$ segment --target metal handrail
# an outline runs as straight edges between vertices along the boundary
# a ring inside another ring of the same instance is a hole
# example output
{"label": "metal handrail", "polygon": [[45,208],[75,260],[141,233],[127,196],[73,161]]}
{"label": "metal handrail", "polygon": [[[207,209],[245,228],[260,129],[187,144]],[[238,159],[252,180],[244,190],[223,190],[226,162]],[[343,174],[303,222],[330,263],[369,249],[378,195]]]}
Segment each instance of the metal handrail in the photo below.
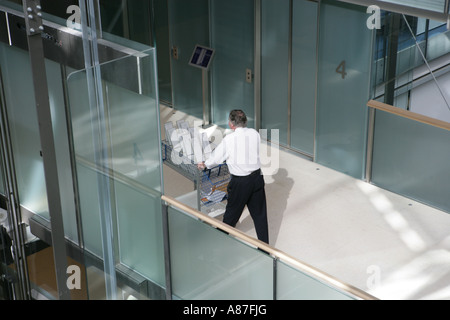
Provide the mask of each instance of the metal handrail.
{"label": "metal handrail", "polygon": [[254,246],[266,252],[272,256],[287,263],[301,271],[308,274],[320,281],[328,284],[362,300],[377,300],[379,299],[351,285],[345,283],[289,255],[273,247],[242,232],[236,229],[191,207],[169,196],[164,195],[160,198],[169,205],[185,212],[214,227],[226,232],[242,241]]}
{"label": "metal handrail", "polygon": [[426,116],[410,111],[406,110],[374,100],[370,100],[366,105],[371,108],[381,110],[390,113],[422,123],[450,131],[450,123],[445,121],[440,120]]}

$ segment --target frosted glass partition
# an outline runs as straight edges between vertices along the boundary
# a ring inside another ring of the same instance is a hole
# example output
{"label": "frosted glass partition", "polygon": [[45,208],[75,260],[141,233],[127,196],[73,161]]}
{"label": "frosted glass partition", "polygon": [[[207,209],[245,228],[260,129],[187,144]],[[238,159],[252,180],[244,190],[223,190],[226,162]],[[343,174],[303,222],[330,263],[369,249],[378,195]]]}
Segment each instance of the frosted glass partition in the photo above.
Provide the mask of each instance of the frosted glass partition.
{"label": "frosted glass partition", "polygon": [[372,182],[378,186],[439,208],[450,213],[450,200],[449,196],[450,182],[450,150],[449,146],[450,136],[450,131],[438,128],[388,113],[377,110],[375,124],[372,176]]}
{"label": "frosted glass partition", "polygon": [[211,46],[216,50],[214,60],[211,71],[212,85],[212,107],[213,121],[216,125],[227,127],[229,112],[233,109],[241,109],[246,112],[248,119],[248,127],[254,127],[254,88],[253,81],[249,82],[246,81],[246,70],[249,69],[254,72],[254,0],[229,0],[227,1],[211,1]]}
{"label": "frosted glass partition", "polygon": [[7,107],[11,137],[13,148],[17,182],[20,199],[20,204],[29,210],[49,220],[43,163],[42,157],[40,157],[40,142],[33,83],[31,76],[31,67],[28,52],[23,50],[0,43],[0,61],[3,79],[4,83],[5,101]]}
{"label": "frosted glass partition", "polygon": [[160,197],[162,188],[160,145],[159,108],[157,89],[155,59],[155,49],[150,49],[145,51],[106,63],[99,66],[105,113],[105,123],[108,157],[96,165],[93,130],[96,120],[95,113],[91,113],[89,103],[86,70],[71,73],[68,78],[68,93],[70,103],[74,142],[77,164],[77,178],[78,182],[83,231],[86,249],[101,258],[104,254],[101,233],[103,231],[100,217],[101,212],[99,204],[106,199],[98,197],[100,188],[97,175],[109,176],[111,199],[110,204],[113,223],[116,263],[127,267],[134,272],[161,286],[164,282],[163,253]]}
{"label": "frosted glass partition", "polygon": [[176,298],[198,300],[214,300],[218,299],[231,300],[245,300],[249,299],[268,300],[273,299],[273,263],[270,257],[189,216],[173,208],[169,208],[169,230],[172,276],[172,283],[173,293]]}
{"label": "frosted glass partition", "polygon": [[[8,109],[9,124],[11,132],[15,161],[16,174],[19,192],[20,204],[28,210],[49,221],[49,216],[43,162],[40,152],[40,142],[33,83],[31,76],[31,68],[28,52],[0,42],[0,62],[5,88],[4,87],[6,105]],[[66,124],[66,116],[61,73],[61,68],[59,64],[50,60],[45,60],[49,94],[49,98],[55,135],[55,143],[61,199],[62,203],[65,234],[71,240],[78,241],[76,227],[75,205],[73,199],[73,190]]]}
{"label": "frosted glass partition", "polygon": [[288,116],[288,93],[289,81],[288,83],[289,57],[289,0],[262,0],[262,32],[262,42],[261,47],[262,53],[261,64],[262,62],[261,89],[261,108],[262,117],[261,122],[262,128],[270,130],[275,129],[279,130],[279,140],[281,144],[287,144]]}
{"label": "frosted glass partition", "polygon": [[329,286],[319,280],[305,274],[282,262],[277,262],[277,300],[354,300],[355,298],[347,294]]}
{"label": "frosted glass partition", "polygon": [[134,187],[122,182],[115,183],[116,195],[116,203],[119,237],[119,248],[120,262],[153,282],[158,284],[163,288],[165,285],[164,261],[161,206],[160,194],[139,186]]}
{"label": "frosted glass partition", "polygon": [[364,107],[369,99],[370,72],[371,66],[373,34],[366,26],[367,17],[366,8],[333,1],[322,1],[320,7],[318,82],[316,144],[316,161],[329,167],[357,178],[362,178],[364,174],[367,111]]}
{"label": "frosted glass partition", "polygon": [[326,281],[315,278],[285,263],[279,257],[276,262],[274,257],[266,254],[245,243],[230,236],[173,207],[168,207],[172,286],[174,298],[192,300],[302,300],[353,300],[357,298],[326,283]]}

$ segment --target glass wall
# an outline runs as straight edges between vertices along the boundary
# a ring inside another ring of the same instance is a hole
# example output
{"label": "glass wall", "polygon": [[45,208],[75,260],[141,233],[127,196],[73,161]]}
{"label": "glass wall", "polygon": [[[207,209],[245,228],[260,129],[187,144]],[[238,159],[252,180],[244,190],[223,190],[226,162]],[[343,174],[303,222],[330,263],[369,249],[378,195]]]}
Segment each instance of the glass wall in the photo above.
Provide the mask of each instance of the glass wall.
{"label": "glass wall", "polygon": [[450,148],[448,148],[450,137],[449,131],[421,123],[384,112],[377,111],[376,115],[372,174],[372,182],[381,187],[431,205],[450,213],[450,201],[448,195],[450,184],[450,167],[448,159],[450,159]]}
{"label": "glass wall", "polygon": [[357,178],[364,178],[364,173],[367,112],[366,104],[370,97],[370,77],[372,53],[373,32],[366,27],[367,14],[365,8],[332,1],[322,1],[320,6],[318,87],[317,100],[316,158],[317,162]]}
{"label": "glass wall", "polygon": [[243,245],[221,232],[176,210],[169,209],[169,224],[173,289],[173,293],[177,298],[194,300],[221,299],[256,299],[269,300],[273,298],[272,287],[272,260],[269,256],[265,255],[250,247]]}
{"label": "glass wall", "polygon": [[171,266],[173,294],[175,299],[204,300],[327,300],[353,300],[357,298],[333,286],[324,279],[320,280],[281,260],[275,258],[204,223],[171,206],[168,210]]}
{"label": "glass wall", "polygon": [[[450,122],[450,113],[448,109],[450,101],[446,96],[445,90],[450,80],[448,71],[446,66],[450,49],[449,32],[444,23],[427,19],[408,16],[387,12],[382,12],[382,24],[377,33],[376,47],[374,61],[374,81],[375,99],[403,109],[410,110],[434,118]],[[394,19],[398,20],[396,26],[392,26]],[[394,44],[396,48],[389,50]]]}
{"label": "glass wall", "polygon": [[172,105],[172,96],[171,73],[171,64],[170,66],[171,54],[169,40],[169,29],[168,4],[167,0],[153,0],[153,4],[154,34],[157,52],[157,61],[159,82],[158,82],[160,101],[168,105]]}
{"label": "glass wall", "polygon": [[[442,121],[450,122],[450,113],[448,93],[447,89],[450,79],[447,65],[450,48],[448,40],[448,32],[445,23],[388,12],[382,12],[382,24],[377,33],[375,60],[376,81],[374,90],[376,99],[402,109]],[[443,190],[448,189],[448,131],[399,116],[376,110],[375,123],[371,181],[376,185],[448,212],[450,207],[448,200]],[[388,48],[394,43],[394,49]]]}
{"label": "glass wall", "polygon": [[[28,52],[0,43],[0,57],[2,65],[2,72],[5,79],[5,101],[7,106],[15,159],[16,174],[20,195],[21,205],[29,211],[39,215],[49,221],[49,216],[46,191],[42,156],[41,151],[36,110],[34,106],[34,91],[32,79],[29,75],[31,71]],[[50,105],[54,119],[55,143],[57,149],[58,173],[60,180],[60,187],[62,202],[64,208],[66,236],[73,241],[78,242],[76,231],[71,232],[71,226],[76,225],[75,214],[75,207],[73,201],[73,188],[70,163],[70,153],[68,149],[68,137],[66,127],[64,94],[60,64],[46,59],[46,69],[48,80]],[[29,92],[24,96],[23,92]]]}
{"label": "glass wall", "polygon": [[[0,43],[0,62],[4,84],[5,103],[8,113],[8,120],[10,131],[18,193],[14,196],[19,199],[23,218],[34,214],[45,223],[49,223],[49,214],[43,164],[36,109],[34,98],[34,88],[31,76],[31,68],[28,52],[22,50],[15,47]],[[58,172],[60,180],[60,186],[61,200],[64,207],[64,225],[67,239],[78,243],[76,228],[77,224],[73,199],[73,189],[69,156],[67,148],[67,131],[65,125],[65,106],[62,86],[61,70],[59,64],[46,59],[46,67],[49,89],[49,100],[54,122],[55,138],[55,147],[57,151]],[[51,243],[38,238],[31,234],[30,225],[25,224],[26,230],[24,242],[16,244],[17,248],[23,247],[25,251],[31,288],[31,294],[34,298],[41,297],[53,299],[58,298],[53,252]],[[73,299],[82,297],[74,292]],[[79,265],[78,261],[71,259],[72,264]]]}
{"label": "glass wall", "polygon": [[445,4],[445,0],[435,0],[431,1],[415,0],[379,0],[381,1],[388,2],[401,5],[411,6],[411,7],[424,9],[432,11],[440,12],[444,12]]}
{"label": "glass wall", "polygon": [[[160,197],[162,188],[159,123],[159,109],[156,78],[155,49],[149,50],[100,65],[99,71],[102,76],[102,89],[104,105],[97,106],[104,109],[106,115],[103,126],[107,128],[106,134],[108,158],[97,159],[95,155],[98,151],[93,141],[98,138],[92,128],[96,125],[95,106],[90,105],[88,81],[89,73],[83,70],[71,74],[68,78],[68,91],[70,102],[75,151],[76,155],[84,240],[85,244],[87,270],[96,270],[88,275],[88,287],[90,282],[95,283],[102,268],[96,264],[97,259],[106,260],[106,245],[102,234],[105,230],[103,215],[111,214],[113,227],[110,235],[114,243],[114,264],[118,279],[120,269],[133,278],[133,274],[143,277],[143,281],[154,283],[162,287],[165,286]],[[98,205],[104,201],[104,187],[110,190],[110,203],[102,207]],[[136,298],[147,298],[145,293]],[[107,181],[107,185],[102,185],[102,181]],[[105,212],[109,206],[111,212]]]}
{"label": "glass wall", "polygon": [[277,272],[278,276],[277,281],[277,300],[309,300],[313,299],[326,300],[352,300],[356,299],[345,293],[344,293],[321,282],[305,273],[301,272],[295,268],[283,262],[277,262]]}
{"label": "glass wall", "polygon": [[[30,76],[31,69],[28,52],[0,43],[0,48],[1,52],[0,59],[4,81],[5,102],[8,108],[8,113],[15,158],[16,175],[21,196],[21,204],[27,209],[48,219],[49,218],[43,167],[36,110],[34,106],[34,89],[32,80]],[[23,94],[23,92],[28,92],[28,94]],[[22,115],[28,115],[26,118]]]}

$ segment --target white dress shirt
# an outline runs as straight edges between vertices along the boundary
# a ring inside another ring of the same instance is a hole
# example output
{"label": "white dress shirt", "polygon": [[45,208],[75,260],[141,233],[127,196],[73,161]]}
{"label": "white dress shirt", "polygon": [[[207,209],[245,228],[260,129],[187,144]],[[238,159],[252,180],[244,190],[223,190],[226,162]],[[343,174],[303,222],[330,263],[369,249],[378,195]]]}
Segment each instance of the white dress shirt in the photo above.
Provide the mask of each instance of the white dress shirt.
{"label": "white dress shirt", "polygon": [[260,145],[260,135],[255,129],[249,128],[236,128],[233,132],[225,136],[221,143],[217,146],[209,158],[205,162],[206,167],[210,168],[220,164],[226,161],[230,174],[237,176],[246,176],[261,168],[259,153]]}

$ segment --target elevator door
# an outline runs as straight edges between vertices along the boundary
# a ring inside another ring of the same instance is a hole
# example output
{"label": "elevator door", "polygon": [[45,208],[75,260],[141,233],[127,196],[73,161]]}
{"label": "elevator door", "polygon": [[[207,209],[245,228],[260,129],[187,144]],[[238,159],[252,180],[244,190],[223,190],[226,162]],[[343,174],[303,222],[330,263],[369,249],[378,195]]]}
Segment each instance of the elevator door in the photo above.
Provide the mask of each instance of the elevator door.
{"label": "elevator door", "polygon": [[203,118],[202,70],[188,64],[192,55],[194,48],[197,44],[209,47],[209,23],[208,0],[198,0],[194,1],[178,0],[168,0],[169,32],[169,40],[171,51],[172,95],[173,107],[176,109],[201,119]]}
{"label": "elevator door", "polygon": [[254,0],[230,0],[226,1],[211,1],[211,45],[216,51],[211,71],[212,103],[212,114],[215,123],[227,128],[229,112],[233,109],[242,109],[247,114],[249,127],[254,127],[255,123],[254,114],[255,93],[254,86],[255,81],[254,50],[255,46],[254,35],[255,31],[254,10]]}
{"label": "elevator door", "polygon": [[[203,94],[210,96],[208,105],[211,109],[211,122],[226,127],[229,112],[233,109],[242,109],[247,113],[249,120],[249,126],[254,126],[254,71],[254,31],[254,0],[246,0],[214,1],[202,0],[192,1],[180,0],[169,0],[168,5],[169,27],[170,32],[172,91],[174,108],[201,119],[203,118]],[[208,71],[208,87],[204,93],[202,70],[188,64],[196,44],[214,48],[214,56]]]}
{"label": "elevator door", "polygon": [[264,128],[279,130],[280,144],[288,147],[312,157],[314,153],[314,133],[315,125],[316,73],[317,13],[318,7],[317,3],[307,1],[279,0],[262,0],[262,88],[261,92],[262,102],[262,124]]}

